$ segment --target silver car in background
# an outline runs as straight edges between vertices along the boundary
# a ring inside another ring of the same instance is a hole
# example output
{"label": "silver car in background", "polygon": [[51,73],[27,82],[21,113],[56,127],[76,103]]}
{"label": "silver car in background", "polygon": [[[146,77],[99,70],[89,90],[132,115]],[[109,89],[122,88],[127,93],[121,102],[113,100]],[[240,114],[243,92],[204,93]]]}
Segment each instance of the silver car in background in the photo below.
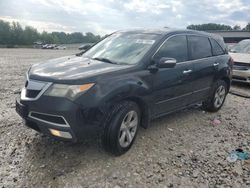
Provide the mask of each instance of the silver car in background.
{"label": "silver car in background", "polygon": [[250,39],[246,39],[241,41],[237,44],[233,46],[230,50],[230,54],[234,61],[233,72],[233,81],[243,82],[248,83],[250,83]]}

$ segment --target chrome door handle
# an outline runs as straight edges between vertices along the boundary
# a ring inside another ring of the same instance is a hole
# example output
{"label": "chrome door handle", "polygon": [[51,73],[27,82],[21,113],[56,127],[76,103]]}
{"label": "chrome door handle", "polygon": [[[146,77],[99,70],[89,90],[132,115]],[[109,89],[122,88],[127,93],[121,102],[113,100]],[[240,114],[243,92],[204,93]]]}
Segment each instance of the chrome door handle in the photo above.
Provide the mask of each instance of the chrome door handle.
{"label": "chrome door handle", "polygon": [[190,70],[185,70],[184,69],[183,74],[187,74],[192,72],[192,70],[188,69]]}
{"label": "chrome door handle", "polygon": [[212,65],[217,66],[219,65],[219,63],[215,63]]}

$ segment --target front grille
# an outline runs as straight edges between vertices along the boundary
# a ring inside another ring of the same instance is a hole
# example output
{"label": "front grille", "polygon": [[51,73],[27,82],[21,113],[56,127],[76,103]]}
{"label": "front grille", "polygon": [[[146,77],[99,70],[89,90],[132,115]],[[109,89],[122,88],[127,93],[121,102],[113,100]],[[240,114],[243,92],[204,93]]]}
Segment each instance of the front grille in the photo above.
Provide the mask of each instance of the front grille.
{"label": "front grille", "polygon": [[64,118],[60,116],[53,115],[41,113],[33,112],[31,112],[30,115],[30,117],[41,121],[44,121],[51,124],[61,125],[65,127],[69,126],[68,125]]}
{"label": "front grille", "polygon": [[34,98],[37,97],[37,96],[40,92],[40,90],[28,90],[27,88],[26,93],[26,97],[30,98]]}
{"label": "front grille", "polygon": [[250,69],[250,64],[246,63],[238,62],[234,62],[234,64],[233,69],[238,70],[246,70]]}
{"label": "front grille", "polygon": [[25,84],[25,86],[22,90],[21,95],[21,100],[25,100],[34,101],[38,99],[51,85],[52,83],[45,82],[41,81],[33,80],[29,80],[27,77],[27,80]]}
{"label": "front grille", "polygon": [[237,76],[233,76],[233,79],[237,80],[246,81],[247,81],[247,79],[243,77]]}

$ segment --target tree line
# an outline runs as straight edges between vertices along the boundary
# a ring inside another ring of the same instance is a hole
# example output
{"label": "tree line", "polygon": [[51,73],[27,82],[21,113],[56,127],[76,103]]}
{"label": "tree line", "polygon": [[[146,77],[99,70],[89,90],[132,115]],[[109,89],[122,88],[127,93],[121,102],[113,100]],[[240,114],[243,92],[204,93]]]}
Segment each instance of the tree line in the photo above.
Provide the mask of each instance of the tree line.
{"label": "tree line", "polygon": [[12,22],[12,23],[1,20],[0,21],[0,44],[3,45],[31,45],[35,42],[40,41],[43,43],[54,44],[62,44],[83,43],[94,43],[100,40],[102,36],[98,35],[94,35],[93,33],[89,32],[83,34],[80,32],[67,33],[63,32],[53,32],[49,33],[45,31],[41,33],[37,31],[38,30],[30,26],[26,26],[24,29],[18,22]]}
{"label": "tree line", "polygon": [[[12,23],[0,20],[0,45],[31,45],[37,41],[41,41],[42,43],[57,44],[61,44],[84,43],[96,43],[101,39],[101,35],[95,35],[90,32],[83,34],[80,32],[67,33],[63,32],[53,32],[49,33],[45,31],[41,33],[31,26],[27,26],[23,29],[19,22],[12,22]],[[191,25],[187,26],[187,29],[199,30],[203,31],[214,30],[226,30],[230,31],[235,30],[246,30],[250,31],[250,22],[242,29],[238,24],[233,27],[229,25],[210,23],[207,24]]]}
{"label": "tree line", "polygon": [[204,24],[192,25],[194,24],[187,26],[187,29],[190,29],[202,31],[217,30],[222,30],[231,31],[235,30],[240,31],[250,31],[250,23],[249,23],[243,28],[242,28],[238,25],[234,25],[236,26],[232,27],[229,25],[220,24],[212,23],[207,23],[209,24]]}

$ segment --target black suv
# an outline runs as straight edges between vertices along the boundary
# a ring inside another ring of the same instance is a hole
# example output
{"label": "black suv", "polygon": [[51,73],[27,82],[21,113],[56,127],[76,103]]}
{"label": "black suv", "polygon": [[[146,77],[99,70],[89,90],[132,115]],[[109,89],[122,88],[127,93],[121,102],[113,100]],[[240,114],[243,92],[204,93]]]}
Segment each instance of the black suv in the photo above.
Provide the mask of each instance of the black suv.
{"label": "black suv", "polygon": [[232,72],[232,60],[228,54],[222,38],[203,32],[188,30],[164,30],[139,30],[115,32],[98,43],[85,52],[77,56],[64,57],[33,65],[27,73],[27,80],[20,97],[16,101],[16,110],[25,121],[26,125],[31,128],[48,135],[66,140],[77,141],[93,132],[99,131],[105,148],[112,153],[119,155],[125,153],[131,146],[135,139],[139,126],[146,128],[149,126],[150,120],[201,102],[207,111],[218,111],[222,106],[230,87]]}

